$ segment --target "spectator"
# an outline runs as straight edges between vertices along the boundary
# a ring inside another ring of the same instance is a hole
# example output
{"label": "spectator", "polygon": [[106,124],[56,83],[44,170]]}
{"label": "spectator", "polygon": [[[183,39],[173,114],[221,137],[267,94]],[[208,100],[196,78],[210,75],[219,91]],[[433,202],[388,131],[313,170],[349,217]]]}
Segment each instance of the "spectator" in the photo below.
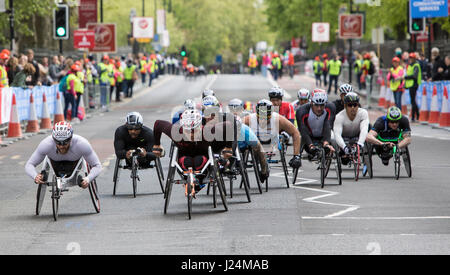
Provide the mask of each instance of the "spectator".
{"label": "spectator", "polygon": [[19,62],[18,58],[14,57],[11,57],[8,62],[9,72],[8,70],[8,75],[9,83],[13,83],[15,77],[21,70],[19,66]]}
{"label": "spectator", "polygon": [[445,57],[445,60],[446,68],[444,72],[444,80],[446,81],[450,81],[450,74],[449,70],[450,66],[450,55],[449,55]]}
{"label": "spectator", "polygon": [[11,87],[20,87],[24,89],[30,88],[30,89],[34,87],[30,86],[27,86],[27,79],[31,78],[35,73],[37,71],[31,63],[27,63],[26,65],[25,63],[23,70],[22,70],[16,74],[14,78],[14,81],[11,85]]}
{"label": "spectator", "polygon": [[56,84],[59,83],[59,82],[63,76],[63,75],[60,62],[59,61],[58,56],[53,56],[52,59],[52,63],[49,67],[49,75],[52,80],[52,84]]}
{"label": "spectator", "polygon": [[431,80],[431,76],[432,66],[428,59],[426,58],[424,54],[420,53],[419,55],[419,59],[418,61],[421,66],[422,75],[422,79],[425,81]]}
{"label": "spectator", "polygon": [[32,64],[33,65],[35,69],[35,73],[32,76],[31,82],[30,80],[28,83],[29,85],[34,86],[38,85],[38,86],[42,85],[40,81],[39,82],[40,76],[40,70],[38,62],[34,59],[34,52],[32,49],[28,49],[27,52],[28,63]]}
{"label": "spectator", "polygon": [[438,48],[433,48],[432,51],[433,68],[432,71],[432,81],[443,81],[444,79],[444,72],[446,68],[445,61],[440,57],[440,53]]}
{"label": "spectator", "polygon": [[39,81],[45,86],[50,86],[52,83],[52,81],[49,75],[49,62],[47,57],[44,57],[41,64],[37,64],[39,65],[40,75]]}
{"label": "spectator", "polygon": [[19,59],[19,69],[22,70],[23,70],[25,66],[28,62],[28,57],[26,55],[20,54]]}
{"label": "spectator", "polygon": [[390,88],[394,95],[394,98],[396,106],[401,109],[402,95],[404,91],[404,87],[405,83],[404,78],[404,70],[402,66],[399,65],[401,61],[398,57],[394,57],[392,61],[393,66],[387,76],[387,79],[390,83]]}

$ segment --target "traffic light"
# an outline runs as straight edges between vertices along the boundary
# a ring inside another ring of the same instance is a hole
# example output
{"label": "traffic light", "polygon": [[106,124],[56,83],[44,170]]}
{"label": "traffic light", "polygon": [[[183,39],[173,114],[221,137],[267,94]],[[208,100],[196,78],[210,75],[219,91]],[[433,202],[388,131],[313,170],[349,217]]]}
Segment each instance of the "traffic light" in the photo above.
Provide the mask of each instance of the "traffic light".
{"label": "traffic light", "polygon": [[182,57],[186,57],[187,55],[186,47],[183,45],[181,49],[180,54]]}
{"label": "traffic light", "polygon": [[69,38],[69,9],[68,5],[58,5],[53,11],[53,25],[54,39],[61,40],[68,40]]}
{"label": "traffic light", "polygon": [[411,26],[411,30],[412,32],[423,33],[425,30],[425,22],[424,18],[419,18],[417,19],[412,19]]}

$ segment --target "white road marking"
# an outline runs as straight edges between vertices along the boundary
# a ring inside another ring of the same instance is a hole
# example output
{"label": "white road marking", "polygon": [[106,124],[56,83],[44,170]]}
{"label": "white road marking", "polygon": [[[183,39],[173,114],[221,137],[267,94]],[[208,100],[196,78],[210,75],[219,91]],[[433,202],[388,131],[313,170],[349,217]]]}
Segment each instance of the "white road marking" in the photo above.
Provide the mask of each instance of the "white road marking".
{"label": "white road marking", "polygon": [[0,155],[0,160],[2,160],[7,156],[5,155],[1,156]]}
{"label": "white road marking", "polygon": [[[328,205],[342,207],[346,207],[346,209],[331,214],[324,217],[319,217],[317,218],[327,219],[341,216],[347,213],[355,211],[361,207],[359,205],[341,204],[319,201],[318,200],[328,197],[335,196],[340,194],[339,192],[327,191],[327,190],[311,188],[304,187],[298,186],[317,182],[317,180],[302,178],[298,178],[299,182],[293,186],[293,188],[316,192],[325,193],[324,195],[315,196],[303,199],[303,201],[325,205]],[[284,177],[284,172],[280,173],[277,173],[272,176],[279,177]],[[292,175],[288,177],[292,180]],[[300,174],[303,171],[299,171]]]}
{"label": "white road marking", "polygon": [[[270,74],[269,74],[267,78],[267,79],[272,86],[279,86],[279,85],[273,78]],[[284,98],[288,100],[292,99],[292,96],[288,93],[286,92],[284,96]]]}
{"label": "white road marking", "polygon": [[309,220],[446,220],[450,219],[450,216],[430,216],[428,217],[302,217],[302,219]]}
{"label": "white road marking", "polygon": [[257,235],[257,237],[272,237],[272,235]]}
{"label": "white road marking", "polygon": [[18,155],[15,155],[11,157],[12,160],[16,160],[20,158],[22,156]]}
{"label": "white road marking", "polygon": [[211,89],[211,88],[216,80],[217,80],[218,76],[216,75],[214,75],[211,80],[208,84],[205,89],[208,90],[206,89]]}

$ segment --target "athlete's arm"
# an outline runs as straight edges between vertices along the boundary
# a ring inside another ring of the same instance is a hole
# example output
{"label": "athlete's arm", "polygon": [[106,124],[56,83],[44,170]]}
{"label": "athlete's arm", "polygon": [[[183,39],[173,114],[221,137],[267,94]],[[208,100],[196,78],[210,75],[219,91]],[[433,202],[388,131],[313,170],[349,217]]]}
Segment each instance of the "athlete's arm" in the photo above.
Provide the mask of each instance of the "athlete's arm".
{"label": "athlete's arm", "polygon": [[305,122],[307,113],[305,108],[299,108],[296,114],[297,122],[301,136],[305,144],[305,145],[309,146],[312,144],[312,140],[310,134],[310,132]]}
{"label": "athlete's arm", "polygon": [[126,157],[127,152],[126,150],[126,146],[125,142],[124,137],[121,136],[119,128],[118,128],[115,133],[114,143],[115,153],[118,159],[125,159]]}
{"label": "athlete's arm", "polygon": [[279,128],[280,132],[283,131],[287,132],[287,133],[293,137],[294,153],[294,155],[299,155],[300,151],[301,137],[299,132],[291,122],[282,116],[278,116],[279,118]]}
{"label": "athlete's arm", "polygon": [[80,148],[83,157],[89,165],[90,167],[90,172],[88,176],[87,177],[89,181],[90,182],[91,182],[100,175],[100,174],[102,170],[102,166],[100,161],[97,155],[90,144],[86,139],[82,144]]}
{"label": "athlete's arm", "polygon": [[378,135],[378,133],[374,130],[372,129],[368,134],[366,139],[368,143],[381,146],[384,144],[383,142],[377,139]]}
{"label": "athlete's arm", "polygon": [[405,132],[407,133],[403,133],[402,138],[403,136],[403,140],[399,142],[398,147],[401,149],[406,147],[411,144],[412,139],[411,136],[411,132]]}
{"label": "athlete's arm", "polygon": [[344,149],[346,146],[345,142],[342,137],[343,125],[344,118],[342,115],[338,115],[340,116],[337,116],[334,125],[334,133],[336,142],[341,149]]}
{"label": "athlete's arm", "polygon": [[44,151],[42,150],[45,140],[41,142],[41,143],[37,148],[25,165],[25,170],[28,176],[29,175],[34,181],[38,175],[36,171],[36,167],[44,160],[46,155]]}

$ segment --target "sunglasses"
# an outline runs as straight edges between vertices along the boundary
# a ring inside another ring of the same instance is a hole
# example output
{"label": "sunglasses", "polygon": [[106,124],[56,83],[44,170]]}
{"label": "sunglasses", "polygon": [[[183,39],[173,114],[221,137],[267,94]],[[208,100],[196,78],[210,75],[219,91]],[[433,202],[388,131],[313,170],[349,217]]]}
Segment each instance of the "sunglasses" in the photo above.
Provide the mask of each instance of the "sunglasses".
{"label": "sunglasses", "polygon": [[314,106],[320,107],[324,107],[326,105],[324,104],[315,104],[314,102]]}
{"label": "sunglasses", "polygon": [[71,141],[71,139],[69,139],[65,141],[59,141],[55,140],[56,145],[60,146],[64,146],[68,145]]}
{"label": "sunglasses", "polygon": [[126,126],[128,130],[141,130],[142,128],[143,127],[132,125],[128,125]]}
{"label": "sunglasses", "polygon": [[354,108],[359,107],[359,104],[357,103],[350,103],[346,105],[349,106],[347,107]]}

